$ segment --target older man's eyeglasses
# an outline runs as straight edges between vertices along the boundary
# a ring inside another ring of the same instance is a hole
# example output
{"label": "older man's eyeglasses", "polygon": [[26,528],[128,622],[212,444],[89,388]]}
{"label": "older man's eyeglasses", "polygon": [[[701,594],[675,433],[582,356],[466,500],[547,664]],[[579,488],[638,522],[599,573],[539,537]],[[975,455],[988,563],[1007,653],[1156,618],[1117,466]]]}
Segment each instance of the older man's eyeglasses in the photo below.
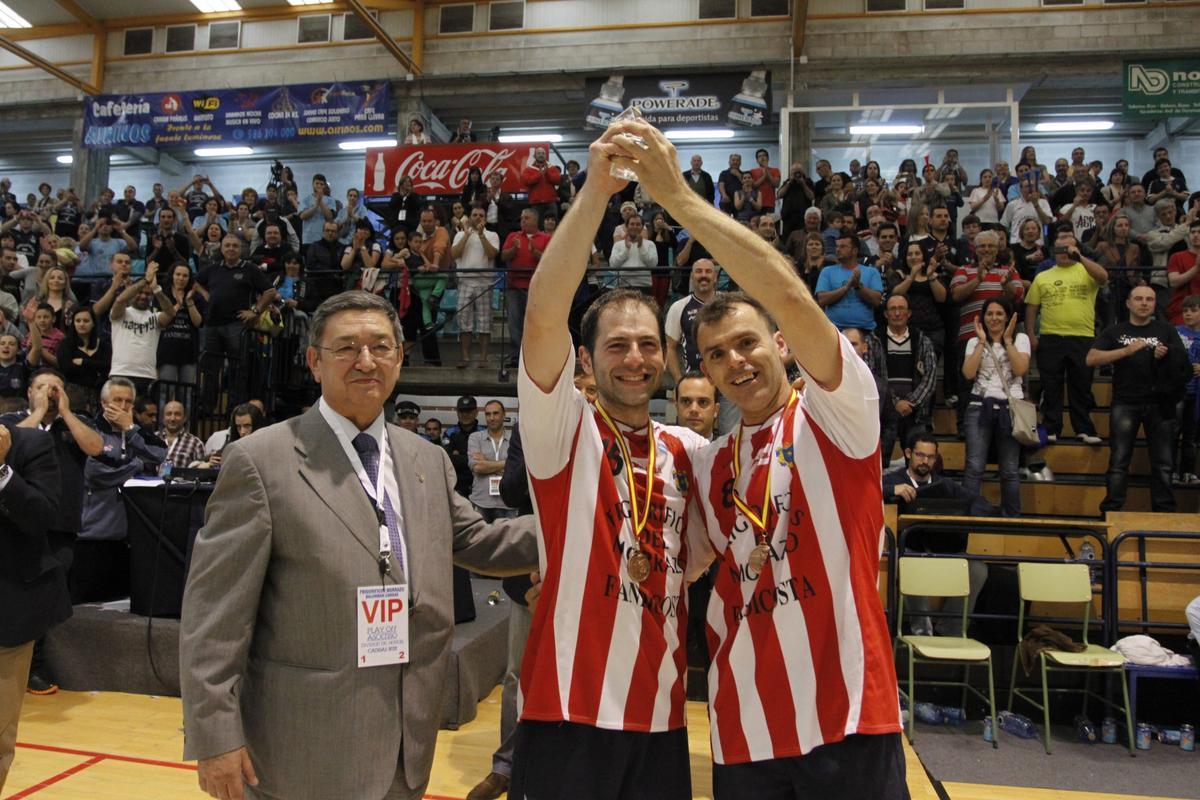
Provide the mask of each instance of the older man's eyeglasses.
{"label": "older man's eyeglasses", "polygon": [[317,349],[326,351],[331,353],[334,360],[341,362],[356,362],[364,349],[368,351],[373,360],[385,362],[395,360],[400,347],[394,344],[381,342],[372,345],[362,344],[346,344],[335,347],[317,346]]}

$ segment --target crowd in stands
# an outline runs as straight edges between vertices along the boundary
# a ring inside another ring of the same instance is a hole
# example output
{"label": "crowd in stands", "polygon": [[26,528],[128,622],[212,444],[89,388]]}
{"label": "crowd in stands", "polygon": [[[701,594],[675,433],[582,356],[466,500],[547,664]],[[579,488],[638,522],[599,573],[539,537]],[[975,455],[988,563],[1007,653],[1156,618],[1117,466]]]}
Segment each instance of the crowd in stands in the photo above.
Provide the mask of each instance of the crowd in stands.
{"label": "crowd in stands", "polygon": [[[715,179],[698,154],[683,174],[688,185],[788,255],[832,321],[859,341],[882,391],[883,458],[933,426],[935,394],[955,409],[958,426],[937,432],[966,438],[965,484],[977,490],[988,463],[998,463],[1004,514],[1019,515],[1024,449],[1014,443],[1006,406],[1030,395],[1032,373],[1040,386],[1039,404],[1047,441],[1064,437],[1064,393],[1072,432],[1089,446],[1102,443],[1092,419],[1094,369],[1112,374],[1111,461],[1106,509],[1123,505],[1132,442],[1142,425],[1153,457],[1154,509],[1174,508],[1173,485],[1199,482],[1195,460],[1200,393],[1200,192],[1192,192],[1165,148],[1154,150],[1151,169],[1139,178],[1121,160],[1107,174],[1078,147],[1050,169],[1026,146],[1014,170],[1005,161],[971,172],[948,150],[940,160],[904,160],[896,174],[886,178],[876,161],[852,161],[842,170],[821,159],[811,176],[802,163],[776,168],[766,150],[754,152],[752,168],[734,152]],[[226,195],[204,174],[174,189],[156,182],[146,200],[133,185],[81,199],[73,189],[40,185],[23,203],[11,191],[11,181],[0,179],[0,412],[31,412],[35,374],[48,367],[62,384],[59,405],[99,423],[111,416],[103,390],[116,378],[133,387],[131,398],[165,409],[176,402],[188,416],[216,420],[253,398],[263,399],[268,417],[287,413],[273,404],[282,384],[305,388],[304,345],[308,316],[328,296],[352,287],[386,296],[403,318],[407,361],[459,367],[516,364],[530,277],[585,176],[576,161],[555,165],[538,147],[519,178],[525,192],[509,193],[500,174],[472,169],[459,196],[424,197],[402,175],[392,195],[368,206],[357,187],[336,193],[321,173],[310,176],[303,191],[294,174],[278,161],[263,189]],[[671,373],[676,379],[701,367],[692,329],[695,314],[728,280],[705,248],[702,233],[680,228],[635,181],[612,198],[575,300],[573,326],[594,297],[613,285],[635,287],[655,298],[663,309]],[[177,444],[183,430],[177,408],[156,435],[180,467],[219,459],[219,449]],[[458,358],[443,356],[439,341],[457,328]],[[495,313],[503,307],[508,330],[492,341]],[[724,404],[722,429],[737,421],[732,404]]]}

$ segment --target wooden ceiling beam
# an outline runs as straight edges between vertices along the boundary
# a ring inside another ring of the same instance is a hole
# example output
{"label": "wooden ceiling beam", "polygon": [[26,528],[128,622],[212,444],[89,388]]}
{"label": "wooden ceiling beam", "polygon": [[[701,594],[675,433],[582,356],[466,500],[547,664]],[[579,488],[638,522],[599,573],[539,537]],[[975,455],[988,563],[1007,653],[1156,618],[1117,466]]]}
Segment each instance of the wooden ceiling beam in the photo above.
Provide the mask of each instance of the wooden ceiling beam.
{"label": "wooden ceiling beam", "polygon": [[410,57],[382,27],[360,0],[346,0],[346,5],[373,31],[376,38],[407,71],[415,75],[422,73],[416,59],[418,40],[416,22],[420,21],[423,26],[423,18],[419,10],[414,17],[414,33],[413,40],[414,56]]}
{"label": "wooden ceiling beam", "polygon": [[802,54],[805,42],[808,13],[808,0],[793,0],[792,31],[792,57],[798,57]]}
{"label": "wooden ceiling beam", "polygon": [[33,66],[37,67],[56,77],[88,95],[100,95],[100,89],[66,72],[51,62],[21,46],[6,36],[0,35],[0,47],[28,62]]}

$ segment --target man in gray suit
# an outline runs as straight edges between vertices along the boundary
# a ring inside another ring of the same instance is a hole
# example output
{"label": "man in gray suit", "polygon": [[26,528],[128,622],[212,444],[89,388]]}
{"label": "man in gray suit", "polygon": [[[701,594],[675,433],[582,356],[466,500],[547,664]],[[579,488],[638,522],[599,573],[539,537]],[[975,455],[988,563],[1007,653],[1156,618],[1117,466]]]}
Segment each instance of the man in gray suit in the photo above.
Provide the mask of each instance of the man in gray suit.
{"label": "man in gray suit", "polygon": [[[181,663],[187,758],[198,758],[200,788],[223,800],[250,798],[389,800],[421,797],[429,779],[453,632],[452,563],[495,574],[530,572],[538,558],[529,518],[486,524],[466,499],[455,493],[455,472],[443,449],[384,421],[382,408],[401,372],[400,325],[394,309],[377,296],[354,290],[326,300],[312,317],[307,362],[323,393],[320,402],[304,415],[257,432],[225,448],[220,475],[195,546],[182,612]],[[385,636],[373,636],[373,598],[383,597],[402,622]]]}

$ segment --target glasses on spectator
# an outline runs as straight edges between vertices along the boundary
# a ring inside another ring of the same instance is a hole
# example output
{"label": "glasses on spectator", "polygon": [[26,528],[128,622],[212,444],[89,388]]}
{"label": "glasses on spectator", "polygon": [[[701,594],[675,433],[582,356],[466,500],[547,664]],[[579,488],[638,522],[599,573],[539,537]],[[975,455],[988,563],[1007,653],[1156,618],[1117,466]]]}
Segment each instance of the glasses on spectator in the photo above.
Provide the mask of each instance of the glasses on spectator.
{"label": "glasses on spectator", "polygon": [[356,362],[365,348],[374,360],[386,362],[394,360],[400,348],[394,344],[380,342],[372,345],[362,344],[347,344],[334,347],[317,346],[317,349],[330,352],[335,360],[339,362]]}

